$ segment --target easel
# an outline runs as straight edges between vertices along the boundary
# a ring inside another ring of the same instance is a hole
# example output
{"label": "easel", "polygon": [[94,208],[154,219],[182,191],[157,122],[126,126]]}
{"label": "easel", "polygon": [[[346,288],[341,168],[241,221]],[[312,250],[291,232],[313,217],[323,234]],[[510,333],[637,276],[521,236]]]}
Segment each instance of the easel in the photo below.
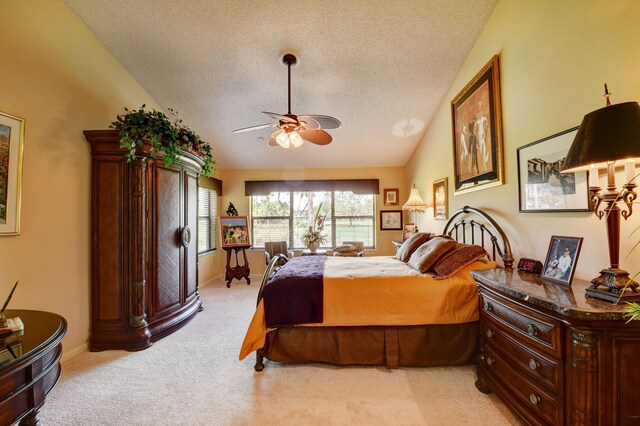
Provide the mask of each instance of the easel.
{"label": "easel", "polygon": [[[226,270],[225,279],[227,283],[227,287],[230,288],[231,281],[235,278],[239,280],[245,277],[247,281],[247,285],[250,285],[250,270],[249,265],[246,254],[245,249],[250,247],[228,247],[223,249],[227,252],[226,261]],[[242,250],[244,261],[244,265],[239,265],[238,258],[238,252]],[[232,251],[235,252],[235,266],[231,267],[231,255]]]}

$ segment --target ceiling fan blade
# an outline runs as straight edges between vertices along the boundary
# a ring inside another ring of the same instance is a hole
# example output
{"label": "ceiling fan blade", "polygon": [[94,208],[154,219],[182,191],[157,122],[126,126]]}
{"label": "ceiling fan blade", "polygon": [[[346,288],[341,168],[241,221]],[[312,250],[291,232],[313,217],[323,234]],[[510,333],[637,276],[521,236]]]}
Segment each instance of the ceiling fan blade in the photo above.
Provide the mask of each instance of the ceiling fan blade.
{"label": "ceiling fan blade", "polygon": [[279,146],[277,142],[276,141],[276,137],[281,133],[285,131],[282,129],[277,129],[279,130],[275,130],[271,135],[267,143],[268,146]]}
{"label": "ceiling fan blade", "polygon": [[299,130],[298,133],[303,139],[309,142],[319,145],[327,145],[332,142],[332,138],[330,134],[322,130]]}
{"label": "ceiling fan blade", "polygon": [[319,122],[313,118],[308,116],[297,116],[298,120],[304,130],[317,130],[321,129],[321,126]]}
{"label": "ceiling fan blade", "polygon": [[297,123],[297,120],[288,116],[275,113],[262,111],[262,113],[274,119],[290,123]]}
{"label": "ceiling fan blade", "polygon": [[237,129],[232,131],[232,133],[239,133],[248,131],[257,130],[270,127],[278,127],[278,124],[274,123],[269,123],[271,124],[265,124],[253,126]]}
{"label": "ceiling fan blade", "polygon": [[299,115],[299,120],[307,117],[312,119],[319,123],[321,129],[336,129],[341,126],[341,122],[337,119],[333,117],[325,115],[312,114]]}

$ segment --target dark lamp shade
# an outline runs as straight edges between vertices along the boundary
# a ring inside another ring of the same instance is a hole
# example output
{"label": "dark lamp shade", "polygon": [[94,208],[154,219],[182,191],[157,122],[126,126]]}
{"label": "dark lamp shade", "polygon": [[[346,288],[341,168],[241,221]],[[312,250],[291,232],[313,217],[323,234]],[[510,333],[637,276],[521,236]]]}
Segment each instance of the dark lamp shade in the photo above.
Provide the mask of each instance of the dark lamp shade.
{"label": "dark lamp shade", "polygon": [[634,159],[640,162],[640,105],[636,102],[627,102],[607,106],[585,115],[574,140],[567,154],[562,168],[563,172],[585,171],[592,167],[599,168],[605,168],[607,163],[622,160]]}

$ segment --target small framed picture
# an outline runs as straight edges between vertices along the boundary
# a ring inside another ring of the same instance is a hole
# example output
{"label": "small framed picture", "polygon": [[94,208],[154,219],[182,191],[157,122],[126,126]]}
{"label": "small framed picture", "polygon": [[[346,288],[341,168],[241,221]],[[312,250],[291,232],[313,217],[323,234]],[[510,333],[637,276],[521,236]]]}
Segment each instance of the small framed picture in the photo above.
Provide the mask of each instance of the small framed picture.
{"label": "small framed picture", "polygon": [[410,237],[410,236],[416,232],[416,225],[413,223],[406,223],[408,224],[404,224],[403,231],[403,236],[402,240],[404,241]]}
{"label": "small framed picture", "polygon": [[434,216],[436,220],[448,220],[448,178],[446,177],[439,180],[434,181],[433,186],[433,194]]}
{"label": "small framed picture", "polygon": [[385,211],[380,211],[380,230],[403,230],[402,210],[387,210]]}
{"label": "small framed picture", "polygon": [[570,285],[575,271],[575,267],[577,263],[583,238],[579,237],[556,236],[552,236],[543,269],[541,273],[541,277],[561,284]]}
{"label": "small framed picture", "polygon": [[393,188],[389,189],[384,189],[384,205],[387,206],[395,206],[399,205],[399,189],[397,188]]}
{"label": "small framed picture", "polygon": [[220,216],[220,230],[221,234],[222,248],[245,247],[250,247],[250,236],[248,228],[247,217],[245,216]]}

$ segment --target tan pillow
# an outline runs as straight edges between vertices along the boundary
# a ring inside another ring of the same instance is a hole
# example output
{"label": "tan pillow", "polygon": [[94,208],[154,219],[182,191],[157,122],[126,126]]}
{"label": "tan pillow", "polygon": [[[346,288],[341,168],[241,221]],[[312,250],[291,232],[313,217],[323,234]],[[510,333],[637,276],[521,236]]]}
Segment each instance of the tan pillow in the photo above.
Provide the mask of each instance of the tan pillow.
{"label": "tan pillow", "polygon": [[438,261],[433,267],[433,272],[437,273],[436,279],[444,279],[456,273],[477,260],[483,258],[488,255],[485,249],[481,246],[475,245],[458,244],[455,249],[449,252]]}
{"label": "tan pillow", "polygon": [[342,253],[346,252],[355,251],[356,247],[355,245],[351,244],[343,244],[343,245],[335,247],[333,250],[335,252]]}
{"label": "tan pillow", "polygon": [[420,232],[411,235],[401,246],[396,253],[395,258],[404,262],[407,262],[411,256],[413,252],[430,238],[432,234],[428,233],[420,233]]}
{"label": "tan pillow", "polygon": [[414,269],[422,273],[428,272],[438,261],[441,258],[456,247],[457,243],[451,239],[443,237],[433,237],[415,250],[408,261],[408,265]]}

